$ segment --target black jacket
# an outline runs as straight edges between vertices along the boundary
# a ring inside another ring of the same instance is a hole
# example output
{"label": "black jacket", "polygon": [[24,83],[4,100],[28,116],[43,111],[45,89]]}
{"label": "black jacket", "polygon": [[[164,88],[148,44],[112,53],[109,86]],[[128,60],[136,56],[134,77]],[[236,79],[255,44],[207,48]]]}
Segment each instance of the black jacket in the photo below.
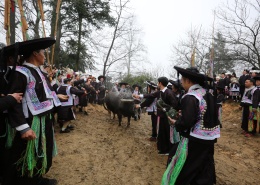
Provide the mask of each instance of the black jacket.
{"label": "black jacket", "polygon": [[4,111],[10,108],[10,107],[15,105],[16,103],[16,99],[10,95],[2,97],[0,99],[0,112]]}

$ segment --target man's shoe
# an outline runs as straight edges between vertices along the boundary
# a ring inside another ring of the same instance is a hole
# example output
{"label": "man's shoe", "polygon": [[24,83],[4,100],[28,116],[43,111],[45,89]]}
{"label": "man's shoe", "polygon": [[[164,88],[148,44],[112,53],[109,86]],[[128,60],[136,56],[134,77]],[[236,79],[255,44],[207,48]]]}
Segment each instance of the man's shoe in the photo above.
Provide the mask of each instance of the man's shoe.
{"label": "man's shoe", "polygon": [[72,130],[74,130],[74,126],[70,125],[69,126],[68,124],[67,129]]}
{"label": "man's shoe", "polygon": [[88,115],[88,112],[84,111],[84,115]]}
{"label": "man's shoe", "polygon": [[168,155],[170,154],[166,152],[162,152],[160,151],[159,150],[158,155]]}
{"label": "man's shoe", "polygon": [[66,128],[65,130],[60,130],[60,133],[69,133],[70,131],[70,130]]}
{"label": "man's shoe", "polygon": [[59,182],[55,179],[42,178],[38,185],[57,185],[58,183]]}

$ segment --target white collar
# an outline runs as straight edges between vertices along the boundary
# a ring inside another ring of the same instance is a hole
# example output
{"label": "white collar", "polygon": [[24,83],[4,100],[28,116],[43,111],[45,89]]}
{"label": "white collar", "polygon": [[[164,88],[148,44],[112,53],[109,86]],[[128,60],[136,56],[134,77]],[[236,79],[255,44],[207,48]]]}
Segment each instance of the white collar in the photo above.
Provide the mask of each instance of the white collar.
{"label": "white collar", "polygon": [[255,88],[255,86],[253,86],[249,88],[244,89],[247,91],[251,90]]}
{"label": "white collar", "polygon": [[165,88],[161,90],[163,93],[166,91],[167,87],[163,87]]}
{"label": "white collar", "polygon": [[195,89],[199,88],[203,88],[198,84],[194,84],[196,85],[192,85],[189,89],[188,92]]}
{"label": "white collar", "polygon": [[33,64],[26,62],[25,62],[22,64],[33,68],[40,68],[38,67]]}

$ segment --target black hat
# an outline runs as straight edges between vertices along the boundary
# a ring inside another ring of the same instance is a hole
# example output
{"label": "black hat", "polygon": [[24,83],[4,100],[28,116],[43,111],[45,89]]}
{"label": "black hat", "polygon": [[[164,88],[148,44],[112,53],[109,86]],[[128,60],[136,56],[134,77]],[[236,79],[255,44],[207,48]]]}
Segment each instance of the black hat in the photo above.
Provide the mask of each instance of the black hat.
{"label": "black hat", "polygon": [[168,89],[172,90],[172,86],[173,85],[169,84],[167,86]]}
{"label": "black hat", "polygon": [[124,82],[120,82],[119,85],[120,86],[124,85],[128,85],[128,83]]}
{"label": "black hat", "polygon": [[178,89],[179,87],[180,89],[180,83],[177,81],[169,80],[169,84],[170,82],[174,87]]}
{"label": "black hat", "polygon": [[198,82],[198,83],[203,85],[204,83],[204,81],[213,81],[213,79],[203,74],[199,73],[198,69],[195,67],[186,68],[186,69],[176,66],[173,67],[177,70],[178,74],[179,73],[183,76],[190,79],[196,81],[194,82]]}
{"label": "black hat", "polygon": [[102,75],[98,76],[98,78],[99,82],[102,77],[105,81],[106,77]]}
{"label": "black hat", "polygon": [[248,73],[249,73],[249,70],[248,69],[244,69],[245,72]]}
{"label": "black hat", "polygon": [[66,78],[63,80],[64,84],[65,84],[73,79],[71,78]]}
{"label": "black hat", "polygon": [[136,84],[135,84],[131,87],[135,89],[135,87],[138,87],[139,91],[142,87],[140,85]]}
{"label": "black hat", "polygon": [[157,89],[157,86],[154,82],[150,81],[148,81],[144,82],[151,88],[155,89],[156,87]]}
{"label": "black hat", "polygon": [[51,46],[55,43],[55,39],[50,37],[45,37],[47,38],[42,38],[30,40],[22,42],[19,43],[19,54],[24,55],[26,56],[30,54],[34,51],[40,50],[41,49],[45,49]]}
{"label": "black hat", "polygon": [[257,76],[253,77],[254,80],[257,81],[255,80],[260,80],[260,75],[256,75]]}

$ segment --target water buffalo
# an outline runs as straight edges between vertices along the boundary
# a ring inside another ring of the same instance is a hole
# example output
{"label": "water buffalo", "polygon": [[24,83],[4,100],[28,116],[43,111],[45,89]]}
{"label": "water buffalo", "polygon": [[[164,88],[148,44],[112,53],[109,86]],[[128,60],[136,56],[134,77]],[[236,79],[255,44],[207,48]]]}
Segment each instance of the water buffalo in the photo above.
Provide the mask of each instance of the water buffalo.
{"label": "water buffalo", "polygon": [[121,126],[122,119],[122,115],[123,116],[128,118],[128,120],[127,126],[129,126],[131,117],[135,115],[134,108],[135,110],[134,100],[132,96],[132,93],[130,89],[126,89],[125,92],[120,92],[115,88],[113,88],[106,96],[104,100],[104,106],[107,110],[112,112],[115,119],[115,114],[117,114],[119,122],[119,126]]}

